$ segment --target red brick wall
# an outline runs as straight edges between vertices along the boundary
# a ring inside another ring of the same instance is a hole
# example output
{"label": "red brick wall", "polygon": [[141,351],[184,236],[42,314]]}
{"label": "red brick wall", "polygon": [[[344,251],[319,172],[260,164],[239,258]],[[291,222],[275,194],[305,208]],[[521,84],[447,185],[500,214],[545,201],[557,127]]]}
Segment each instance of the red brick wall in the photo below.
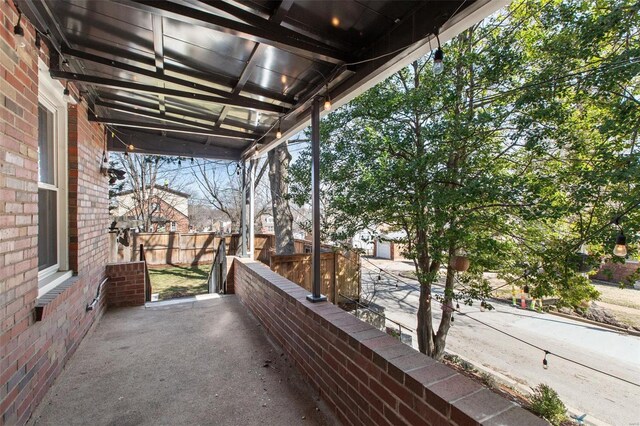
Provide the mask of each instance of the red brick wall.
{"label": "red brick wall", "polygon": [[106,272],[109,279],[109,283],[107,287],[107,302],[109,307],[141,306],[145,304],[145,263],[141,261],[139,262],[109,264],[106,268]]}
{"label": "red brick wall", "polygon": [[[99,174],[103,132],[101,127],[87,123],[84,107],[70,108],[69,139],[69,182],[70,266],[78,275],[64,284],[55,298],[45,303],[37,301],[37,241],[38,235],[37,156],[38,54],[34,46],[35,29],[23,15],[21,24],[25,31],[27,46],[23,49],[17,48],[13,35],[13,29],[18,17],[12,2],[2,1],[0,5],[0,379],[0,425],[24,424],[93,323],[104,312],[105,298],[91,311],[87,312],[85,307],[95,298],[98,287],[104,278],[108,244],[105,230],[108,226],[108,191],[107,178]],[[41,321],[35,321],[36,303],[44,316]]]}
{"label": "red brick wall", "polygon": [[237,258],[234,264],[235,292],[244,304],[260,321],[266,330],[279,344],[342,422],[347,425],[397,425],[401,424],[422,425],[455,425],[496,424],[540,425],[547,423],[448,367],[414,350],[329,303],[312,304],[306,300],[307,291],[271,271],[260,263]]}
{"label": "red brick wall", "polygon": [[626,280],[640,268],[640,264],[637,262],[628,262],[626,263],[605,263],[600,269],[592,278],[604,281],[607,281],[617,283],[624,282],[627,284],[634,284],[630,283]]}
{"label": "red brick wall", "polygon": [[69,207],[70,267],[80,275],[86,273],[95,274],[97,269],[103,275],[105,262],[108,257],[109,243],[109,238],[106,230],[110,222],[108,190],[108,178],[100,174],[100,167],[102,163],[102,154],[104,150],[104,131],[102,126],[88,121],[86,104],[69,105],[68,111],[69,145]]}

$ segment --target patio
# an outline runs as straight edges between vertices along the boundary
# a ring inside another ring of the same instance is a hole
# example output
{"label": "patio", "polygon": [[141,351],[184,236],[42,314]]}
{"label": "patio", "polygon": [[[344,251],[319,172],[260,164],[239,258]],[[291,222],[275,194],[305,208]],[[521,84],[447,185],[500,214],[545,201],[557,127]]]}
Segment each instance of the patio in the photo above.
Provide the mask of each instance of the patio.
{"label": "patio", "polygon": [[98,424],[179,424],[258,425],[269,419],[269,423],[283,425],[304,423],[322,425],[336,423],[315,407],[321,407],[309,388],[291,366],[286,356],[269,341],[258,322],[241,306],[237,297],[231,295],[187,303],[109,310],[84,340],[31,419],[30,424],[46,425]]}

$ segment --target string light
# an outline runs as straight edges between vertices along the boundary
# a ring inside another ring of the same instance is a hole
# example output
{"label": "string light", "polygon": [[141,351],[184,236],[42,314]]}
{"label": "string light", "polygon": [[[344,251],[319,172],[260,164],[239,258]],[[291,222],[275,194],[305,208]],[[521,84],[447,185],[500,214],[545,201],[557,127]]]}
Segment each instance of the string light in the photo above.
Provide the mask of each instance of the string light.
{"label": "string light", "polygon": [[65,88],[63,91],[63,99],[65,103],[71,103],[73,102],[73,98],[71,97],[69,88],[69,84],[70,83],[66,82]]}
{"label": "string light", "polygon": [[326,111],[330,111],[332,106],[328,87],[328,83],[326,83],[326,96],[324,104],[324,110]]}
{"label": "string light", "polygon": [[22,14],[19,10],[18,13],[19,14],[17,23],[14,27],[14,34],[17,43],[20,48],[24,48],[26,45],[24,30],[21,26],[20,23],[22,15]]}
{"label": "string light", "polygon": [[131,145],[128,145],[128,150],[130,151],[134,151],[135,148],[133,144],[129,144]]}
{"label": "string light", "polygon": [[613,251],[613,254],[619,257],[626,257],[627,253],[626,240],[626,236],[624,235],[622,230],[620,230],[620,232],[616,239],[616,244]]}
{"label": "string light", "polygon": [[626,237],[623,232],[622,228],[619,223],[619,217],[615,218],[615,223],[619,228],[619,233],[616,239],[616,243],[614,247],[613,254],[619,257],[626,257],[627,253],[626,241]]}
{"label": "string light", "polygon": [[35,35],[35,43],[34,41],[35,46],[40,53],[42,46],[42,39],[39,31],[36,30]]}
{"label": "string light", "polygon": [[435,75],[438,75],[442,73],[444,68],[443,59],[443,52],[441,48],[439,38],[437,33],[435,33],[438,44],[438,47],[434,54],[433,71]]}
{"label": "string light", "polygon": [[278,121],[278,126],[276,134],[276,138],[278,138],[278,139],[282,137],[281,126],[280,128],[281,122],[280,118]]}
{"label": "string light", "polygon": [[[467,314],[460,311],[457,304],[457,313],[466,317],[495,331],[529,346],[541,351],[545,354],[543,361],[543,367],[548,369],[548,364],[547,355],[552,355],[565,361],[572,363],[615,379],[632,385],[640,388],[640,384],[631,381],[596,368],[552,352],[513,335],[491,325]],[[398,281],[405,284],[415,290],[420,290],[420,288],[405,281],[401,280],[391,273],[382,269],[379,270],[389,275]],[[377,267],[374,263],[365,258],[361,258],[373,265]],[[427,302],[431,301],[430,294],[427,294]],[[452,316],[452,322],[454,322],[453,315]]]}

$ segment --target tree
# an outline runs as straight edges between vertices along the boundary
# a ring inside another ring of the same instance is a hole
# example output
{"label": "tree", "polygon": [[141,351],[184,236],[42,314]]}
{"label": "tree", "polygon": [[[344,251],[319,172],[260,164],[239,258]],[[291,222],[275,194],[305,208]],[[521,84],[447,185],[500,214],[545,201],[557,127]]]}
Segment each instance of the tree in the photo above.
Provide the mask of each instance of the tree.
{"label": "tree", "polygon": [[270,188],[273,216],[274,220],[275,242],[275,248],[276,254],[294,254],[295,250],[294,246],[293,229],[293,216],[289,204],[289,194],[288,173],[291,156],[288,150],[287,141],[269,152],[268,157]]}
{"label": "tree", "polygon": [[[192,174],[207,202],[216,209],[223,213],[232,223],[231,228],[235,231],[240,231],[241,215],[243,199],[242,196],[242,176],[239,166],[232,173],[229,168],[230,163],[224,164],[222,168],[217,164],[212,164],[207,160],[196,160],[194,169],[192,168]],[[256,218],[265,213],[268,208],[268,203],[266,198],[258,191],[256,191]],[[265,172],[267,164],[265,161],[257,172],[255,186],[257,187]],[[243,201],[248,205],[248,199]]]}
{"label": "tree", "polygon": [[[163,191],[166,182],[172,181],[172,189],[179,190],[181,185],[176,183],[174,171],[166,167],[172,165],[178,160],[172,157],[137,154],[112,154],[112,162],[118,167],[122,168],[126,174],[124,185],[119,186],[120,191],[124,189],[132,192],[132,202],[120,207],[130,211],[136,219],[142,222],[141,228],[148,232],[152,230],[152,218],[161,208],[161,201],[171,205],[172,201],[171,197],[167,197],[167,192]],[[118,193],[113,192],[112,197],[117,199]]]}
{"label": "tree", "polygon": [[[471,296],[486,297],[490,289],[482,274],[485,269],[498,270],[516,282],[529,282],[536,296],[555,295],[572,304],[598,296],[571,259],[581,242],[588,242],[593,252],[602,252],[605,243],[610,243],[611,231],[606,228],[613,211],[621,212],[622,186],[629,188],[630,169],[637,172],[638,161],[626,127],[630,122],[613,119],[621,101],[589,100],[606,88],[621,84],[627,91],[634,73],[609,73],[605,82],[598,72],[576,74],[581,64],[589,61],[595,50],[609,45],[616,37],[632,31],[633,49],[637,49],[637,14],[622,2],[612,5],[595,2],[550,2],[544,5],[523,0],[467,30],[445,46],[446,71],[440,75],[432,74],[429,57],[415,62],[323,120],[321,166],[325,228],[333,240],[346,240],[356,231],[374,224],[386,224],[406,232],[407,256],[413,259],[421,289],[418,313],[418,349],[435,358],[442,358],[456,300],[470,301]],[[308,195],[310,158],[308,151],[291,170],[297,181],[292,188],[300,205]],[[472,268],[462,276],[454,269],[454,259],[464,251],[472,260]],[[430,291],[444,267],[445,296],[437,298]],[[436,328],[432,310],[443,309],[442,319]],[[628,55],[620,45],[611,49],[617,55]],[[546,43],[547,33],[561,45]],[[637,130],[636,115],[631,122]]]}

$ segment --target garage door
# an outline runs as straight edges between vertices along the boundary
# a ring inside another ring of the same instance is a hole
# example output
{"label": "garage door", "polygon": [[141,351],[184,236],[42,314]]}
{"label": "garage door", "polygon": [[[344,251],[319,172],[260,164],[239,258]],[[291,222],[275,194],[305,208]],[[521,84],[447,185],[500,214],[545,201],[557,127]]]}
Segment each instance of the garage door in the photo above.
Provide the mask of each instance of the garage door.
{"label": "garage door", "polygon": [[391,244],[390,242],[386,242],[378,241],[377,244],[377,248],[376,257],[386,259],[390,259],[391,257]]}

